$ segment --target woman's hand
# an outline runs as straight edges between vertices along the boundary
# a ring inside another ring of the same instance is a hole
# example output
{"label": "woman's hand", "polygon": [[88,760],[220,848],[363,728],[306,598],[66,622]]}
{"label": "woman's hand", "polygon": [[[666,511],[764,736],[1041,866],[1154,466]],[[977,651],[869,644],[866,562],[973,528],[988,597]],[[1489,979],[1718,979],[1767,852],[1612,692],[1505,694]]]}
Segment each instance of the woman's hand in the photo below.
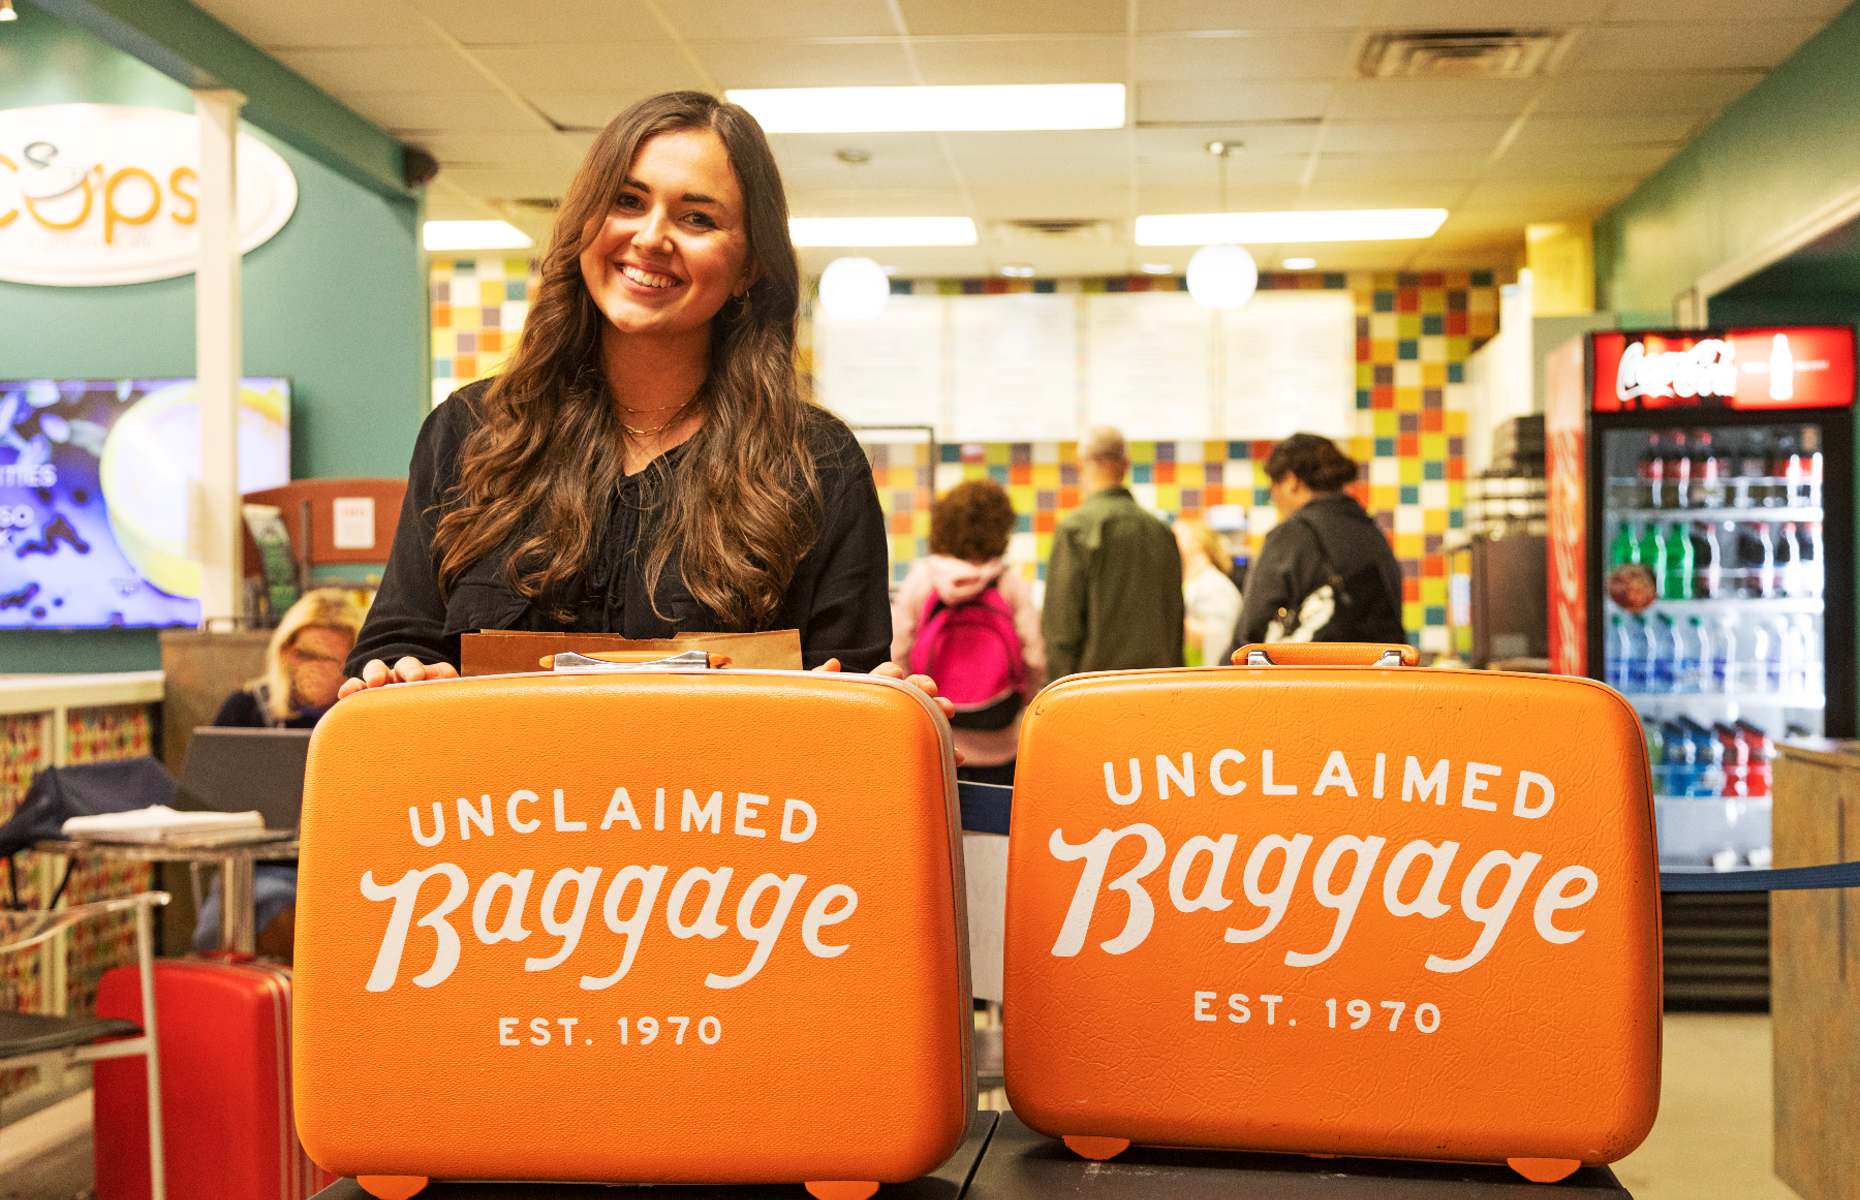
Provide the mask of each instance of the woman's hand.
{"label": "woman's hand", "polygon": [[[955,709],[953,701],[940,696],[934,679],[928,675],[918,674],[909,674],[897,663],[888,661],[873,669],[869,674],[879,677],[901,680],[923,692],[934,701],[946,719],[953,717]],[[835,673],[841,671],[841,662],[836,658],[831,658],[813,669],[818,672]],[[956,765],[961,765],[965,758],[958,750],[955,755]]]}
{"label": "woman's hand", "polygon": [[448,662],[423,663],[411,656],[401,658],[391,669],[383,660],[375,659],[365,664],[359,678],[352,677],[343,682],[338,691],[338,701],[358,692],[395,683],[427,680],[457,678],[460,672]]}

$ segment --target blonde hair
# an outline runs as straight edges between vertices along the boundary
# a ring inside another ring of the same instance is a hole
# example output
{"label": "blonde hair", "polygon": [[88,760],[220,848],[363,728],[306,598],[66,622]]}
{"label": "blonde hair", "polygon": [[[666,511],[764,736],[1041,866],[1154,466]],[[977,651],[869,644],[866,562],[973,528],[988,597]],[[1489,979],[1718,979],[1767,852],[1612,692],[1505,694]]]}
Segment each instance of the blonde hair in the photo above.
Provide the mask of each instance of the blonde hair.
{"label": "blonde hair", "polygon": [[281,722],[293,716],[291,680],[283,662],[283,654],[305,628],[324,627],[339,630],[347,634],[352,645],[359,635],[365,616],[364,608],[348,590],[326,587],[305,592],[286,612],[272,635],[266,650],[266,669],[263,678],[263,701],[269,716]]}
{"label": "blonde hair", "polygon": [[1188,531],[1195,545],[1199,547],[1217,569],[1224,575],[1231,574],[1232,558],[1216,531],[1201,517],[1177,517],[1176,525]]}

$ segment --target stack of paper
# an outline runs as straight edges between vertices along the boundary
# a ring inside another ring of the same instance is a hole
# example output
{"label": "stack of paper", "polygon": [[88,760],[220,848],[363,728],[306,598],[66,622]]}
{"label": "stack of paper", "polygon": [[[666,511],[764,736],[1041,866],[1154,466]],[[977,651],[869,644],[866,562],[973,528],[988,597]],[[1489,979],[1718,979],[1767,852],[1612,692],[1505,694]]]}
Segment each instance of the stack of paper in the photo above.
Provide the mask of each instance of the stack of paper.
{"label": "stack of paper", "polygon": [[69,839],[160,844],[198,839],[204,835],[239,833],[260,834],[264,828],[262,816],[257,811],[235,812],[180,811],[164,806],[153,806],[142,809],[69,818],[62,826],[63,835]]}

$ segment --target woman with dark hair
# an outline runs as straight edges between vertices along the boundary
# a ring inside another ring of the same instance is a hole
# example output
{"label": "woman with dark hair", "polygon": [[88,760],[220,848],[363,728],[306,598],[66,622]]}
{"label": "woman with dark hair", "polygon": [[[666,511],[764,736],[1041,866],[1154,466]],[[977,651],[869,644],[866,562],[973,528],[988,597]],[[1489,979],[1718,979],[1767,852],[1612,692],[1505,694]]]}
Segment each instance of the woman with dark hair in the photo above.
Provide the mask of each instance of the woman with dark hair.
{"label": "woman with dark hair", "polygon": [[1357,464],[1325,437],[1299,432],[1276,444],[1263,467],[1270,482],[1270,497],[1282,520],[1266,535],[1260,554],[1249,570],[1232,651],[1247,643],[1283,641],[1350,641],[1400,643],[1407,639],[1401,620],[1401,573],[1385,535],[1359,503],[1342,489],[1357,477]]}
{"label": "woman with dark hair", "polygon": [[885,528],[868,462],[847,426],[804,398],[794,356],[801,283],[781,180],[762,130],[745,110],[702,93],[676,92],[645,99],[612,121],[595,140],[563,199],[518,348],[504,374],[460,389],[428,417],[413,452],[409,488],[380,592],[348,664],[343,694],[388,683],[455,675],[461,633],[481,629],[613,632],[644,639],[679,633],[797,628],[810,668],[870,670],[887,661],[890,635]]}
{"label": "woman with dark hair", "polygon": [[913,565],[893,600],[891,658],[899,667],[932,677],[956,707],[952,720],[955,745],[965,758],[959,776],[985,783],[1012,784],[1022,709],[1043,683],[1044,665],[1039,613],[1028,585],[1005,559],[1016,516],[1006,490],[990,480],[970,480],[955,486],[936,501],[931,511],[930,554]]}

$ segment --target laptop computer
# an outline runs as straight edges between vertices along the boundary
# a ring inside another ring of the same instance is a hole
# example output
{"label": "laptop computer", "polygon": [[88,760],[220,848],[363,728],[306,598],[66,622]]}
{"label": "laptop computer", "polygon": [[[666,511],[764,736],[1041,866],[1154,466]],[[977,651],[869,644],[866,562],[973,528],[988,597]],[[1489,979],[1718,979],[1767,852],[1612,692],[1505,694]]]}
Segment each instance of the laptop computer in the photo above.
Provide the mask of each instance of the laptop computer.
{"label": "laptop computer", "polygon": [[205,726],[194,729],[179,783],[176,808],[203,811],[239,812],[257,810],[269,830],[295,833],[300,821],[309,730],[244,728]]}

